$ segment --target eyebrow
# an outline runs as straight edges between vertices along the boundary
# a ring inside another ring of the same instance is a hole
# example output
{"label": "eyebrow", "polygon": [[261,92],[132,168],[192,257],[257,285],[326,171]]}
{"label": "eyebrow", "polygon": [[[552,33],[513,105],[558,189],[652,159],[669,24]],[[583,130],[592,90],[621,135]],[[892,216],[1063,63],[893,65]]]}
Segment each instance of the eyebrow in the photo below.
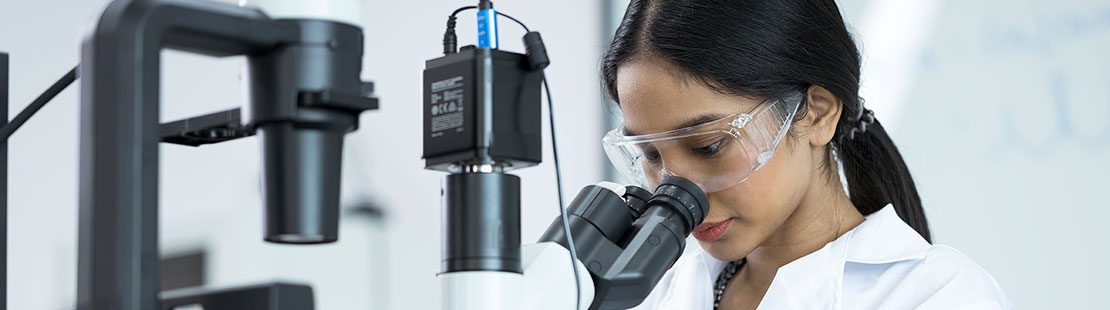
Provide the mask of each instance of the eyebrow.
{"label": "eyebrow", "polygon": [[[660,132],[667,131],[694,126],[718,120],[723,118],[727,115],[723,114],[718,114],[713,113],[709,114],[705,114],[699,115],[679,124],[679,125]],[[642,134],[634,132],[627,129],[626,126],[624,135],[629,136],[637,136]]]}

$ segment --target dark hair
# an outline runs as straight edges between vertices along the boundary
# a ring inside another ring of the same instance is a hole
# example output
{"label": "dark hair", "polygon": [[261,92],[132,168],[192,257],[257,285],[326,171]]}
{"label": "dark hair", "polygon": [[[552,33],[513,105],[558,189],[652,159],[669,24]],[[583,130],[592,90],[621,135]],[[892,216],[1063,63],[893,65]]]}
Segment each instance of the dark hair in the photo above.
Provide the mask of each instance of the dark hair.
{"label": "dark hair", "polygon": [[[844,103],[832,143],[843,165],[852,203],[864,215],[873,213],[889,203],[893,204],[898,216],[931,243],[931,236],[921,202],[910,173],[895,145],[877,120],[860,132],[861,115],[865,115],[862,100],[858,94],[860,82],[860,54],[833,0],[632,0],[604,58],[602,71],[605,87],[614,100],[618,100],[616,85],[618,67],[636,57],[664,60],[675,65],[686,75],[721,93],[775,99],[806,90],[813,84],[827,89]],[[803,118],[808,107],[803,100],[798,116]]]}

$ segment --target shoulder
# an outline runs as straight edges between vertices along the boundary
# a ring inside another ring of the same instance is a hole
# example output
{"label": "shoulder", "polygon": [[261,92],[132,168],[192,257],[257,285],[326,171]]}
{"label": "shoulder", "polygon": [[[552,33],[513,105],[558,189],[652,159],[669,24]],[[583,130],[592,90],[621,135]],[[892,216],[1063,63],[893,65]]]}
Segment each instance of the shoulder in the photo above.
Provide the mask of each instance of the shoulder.
{"label": "shoulder", "polygon": [[997,282],[990,274],[961,252],[949,246],[931,244],[900,218],[891,204],[868,216],[866,220],[853,230],[846,251],[843,290],[845,304],[863,308],[942,308],[1007,309],[1011,307],[1009,300]]}
{"label": "shoulder", "polygon": [[977,293],[983,297],[1003,300],[1005,296],[998,283],[989,273],[961,252],[954,248],[947,245],[933,245],[926,253],[925,257],[917,266],[917,272],[929,275],[933,282],[938,288],[948,290],[957,289]]}
{"label": "shoulder", "polygon": [[[889,282],[884,285],[881,280],[873,284],[877,286],[888,286],[889,292],[878,304],[881,308],[969,309],[1011,309],[1012,305],[998,282],[985,270],[957,249],[946,245],[931,245],[920,259],[913,259],[874,266],[882,269],[880,278],[886,278]],[[862,270],[868,270],[867,266],[857,266]]]}

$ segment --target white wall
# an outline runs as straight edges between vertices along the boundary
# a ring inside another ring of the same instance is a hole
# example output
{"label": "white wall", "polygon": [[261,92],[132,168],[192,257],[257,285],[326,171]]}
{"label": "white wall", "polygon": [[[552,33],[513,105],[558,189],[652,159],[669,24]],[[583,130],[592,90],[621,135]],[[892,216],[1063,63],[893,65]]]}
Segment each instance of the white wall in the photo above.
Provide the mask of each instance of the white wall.
{"label": "white wall", "polygon": [[[311,283],[315,289],[318,309],[427,309],[439,306],[436,273],[439,269],[440,182],[445,174],[423,170],[421,155],[421,73],[424,61],[439,56],[445,17],[454,9],[474,1],[368,1],[363,78],[375,82],[382,109],[363,114],[361,130],[349,136],[344,157],[344,204],[372,203],[386,210],[381,222],[345,214],[339,243],[327,245],[293,246],[267,244],[261,240],[262,214],[259,197],[259,146],[253,138],[197,148],[162,145],[161,212],[161,242],[164,255],[205,248],[208,252],[209,282],[218,287],[281,280]],[[76,256],[78,87],[73,86],[48,105],[10,139],[9,272],[9,309],[72,309],[75,297]],[[544,6],[518,1],[497,1],[497,8],[516,17],[543,34],[553,64],[546,70],[554,93],[567,196],[575,194],[580,187],[600,180],[604,168],[599,144],[602,127],[597,61],[603,48],[600,32],[601,8],[597,1],[579,0]],[[12,115],[16,114],[40,92],[78,62],[80,30],[96,17],[107,1],[42,0],[0,3],[0,50],[12,54]],[[168,121],[242,105],[239,82],[241,58],[216,59],[170,51],[163,53],[162,119]],[[553,168],[545,135],[545,163],[516,172],[523,180],[523,240],[535,240],[557,214]],[[522,52],[520,29],[502,19],[501,48]],[[473,16],[465,13],[459,20],[460,46],[473,42]]]}

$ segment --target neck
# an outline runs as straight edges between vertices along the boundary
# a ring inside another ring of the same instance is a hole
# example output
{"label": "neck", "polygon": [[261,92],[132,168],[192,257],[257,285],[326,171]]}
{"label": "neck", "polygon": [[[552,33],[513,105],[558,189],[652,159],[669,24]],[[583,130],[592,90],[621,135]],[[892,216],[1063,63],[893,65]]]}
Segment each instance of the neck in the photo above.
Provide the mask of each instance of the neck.
{"label": "neck", "polygon": [[[747,267],[754,278],[764,279],[768,284],[780,267],[799,258],[819,250],[827,244],[863,222],[864,218],[854,206],[849,198],[844,192],[838,176],[832,183],[822,178],[812,178],[810,189],[794,212],[783,224],[778,231],[774,233],[762,244],[747,256]],[[834,165],[832,173],[835,177],[837,173]]]}

